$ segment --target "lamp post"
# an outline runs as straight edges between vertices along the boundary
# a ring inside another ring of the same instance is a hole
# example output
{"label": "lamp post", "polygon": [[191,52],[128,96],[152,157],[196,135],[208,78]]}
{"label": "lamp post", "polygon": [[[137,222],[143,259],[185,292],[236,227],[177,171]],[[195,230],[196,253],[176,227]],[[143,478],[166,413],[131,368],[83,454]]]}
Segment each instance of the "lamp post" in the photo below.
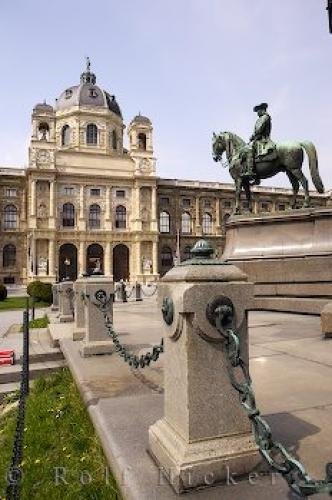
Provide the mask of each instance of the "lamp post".
{"label": "lamp post", "polygon": [[66,273],[65,280],[67,281],[69,280],[69,276],[68,273],[69,267],[71,263],[69,258],[67,256],[65,260],[64,259],[64,264],[66,267],[66,271],[65,275]]}
{"label": "lamp post", "polygon": [[327,7],[328,14],[329,20],[329,30],[332,35],[332,0],[328,0]]}

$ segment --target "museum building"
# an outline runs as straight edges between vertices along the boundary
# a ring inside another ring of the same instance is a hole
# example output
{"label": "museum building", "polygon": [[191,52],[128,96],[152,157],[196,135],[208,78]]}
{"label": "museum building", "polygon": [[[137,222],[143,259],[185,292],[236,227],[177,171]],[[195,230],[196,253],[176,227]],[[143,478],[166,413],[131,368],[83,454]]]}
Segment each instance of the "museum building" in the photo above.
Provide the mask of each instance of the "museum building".
{"label": "museum building", "polygon": [[[68,88],[56,99],[54,107],[44,102],[35,106],[32,113],[32,131],[27,168],[0,168],[0,199],[1,209],[0,244],[0,282],[21,284],[37,279],[50,282],[67,277],[74,279],[83,273],[90,273],[97,267],[114,280],[153,281],[170,269],[175,263],[188,258],[190,249],[197,240],[203,237],[210,239],[218,257],[222,254],[225,238],[225,223],[233,207],[234,189],[232,184],[158,178],[156,172],[156,160],[153,147],[153,128],[150,119],[139,114],[127,125],[129,148],[124,148],[124,125],[121,110],[115,96],[96,85],[96,77],[89,66],[81,75],[79,84]],[[254,211],[258,213],[284,211],[289,207],[292,191],[287,189],[254,187],[253,191]],[[313,206],[329,206],[330,193],[324,195],[312,194]]]}

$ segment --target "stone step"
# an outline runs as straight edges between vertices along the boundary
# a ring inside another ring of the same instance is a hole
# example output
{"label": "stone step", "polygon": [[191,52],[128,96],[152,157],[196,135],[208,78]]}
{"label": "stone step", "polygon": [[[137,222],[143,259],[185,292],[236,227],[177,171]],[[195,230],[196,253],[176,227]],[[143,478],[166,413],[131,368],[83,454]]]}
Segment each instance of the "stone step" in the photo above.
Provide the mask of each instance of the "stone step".
{"label": "stone step", "polygon": [[[52,349],[52,350],[48,351],[34,352],[32,354],[30,350],[29,359],[31,364],[40,363],[51,361],[56,361],[65,359],[62,353],[59,349]],[[23,357],[21,354],[17,361],[21,365],[23,361]]]}
{"label": "stone step", "polygon": [[[45,374],[52,372],[58,369],[66,366],[66,360],[58,360],[56,361],[51,361],[44,363],[34,363],[30,365],[30,378],[33,379]],[[19,382],[21,377],[21,372],[22,366],[19,364],[12,366],[5,366],[0,368],[0,384],[6,384],[14,382]]]}

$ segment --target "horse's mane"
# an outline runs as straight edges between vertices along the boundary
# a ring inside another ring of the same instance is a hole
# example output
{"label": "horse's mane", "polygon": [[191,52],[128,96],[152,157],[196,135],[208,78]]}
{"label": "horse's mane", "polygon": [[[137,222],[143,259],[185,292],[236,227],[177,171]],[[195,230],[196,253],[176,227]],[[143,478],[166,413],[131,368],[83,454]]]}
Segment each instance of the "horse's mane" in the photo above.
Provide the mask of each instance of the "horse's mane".
{"label": "horse's mane", "polygon": [[224,134],[222,135],[228,134],[230,139],[236,147],[241,147],[245,145],[246,144],[244,140],[236,134],[232,132],[228,131],[225,131],[221,133]]}

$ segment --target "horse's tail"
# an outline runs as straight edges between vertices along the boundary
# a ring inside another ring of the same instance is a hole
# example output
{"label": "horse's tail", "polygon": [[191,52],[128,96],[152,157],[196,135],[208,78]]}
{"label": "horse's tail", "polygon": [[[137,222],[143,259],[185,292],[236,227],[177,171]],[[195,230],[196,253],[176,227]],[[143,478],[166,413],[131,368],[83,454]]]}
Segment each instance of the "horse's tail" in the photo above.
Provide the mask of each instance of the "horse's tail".
{"label": "horse's tail", "polygon": [[320,193],[324,193],[324,186],[318,170],[318,163],[317,152],[315,146],[312,142],[308,141],[304,141],[300,144],[308,155],[310,172],[313,183],[316,189]]}

